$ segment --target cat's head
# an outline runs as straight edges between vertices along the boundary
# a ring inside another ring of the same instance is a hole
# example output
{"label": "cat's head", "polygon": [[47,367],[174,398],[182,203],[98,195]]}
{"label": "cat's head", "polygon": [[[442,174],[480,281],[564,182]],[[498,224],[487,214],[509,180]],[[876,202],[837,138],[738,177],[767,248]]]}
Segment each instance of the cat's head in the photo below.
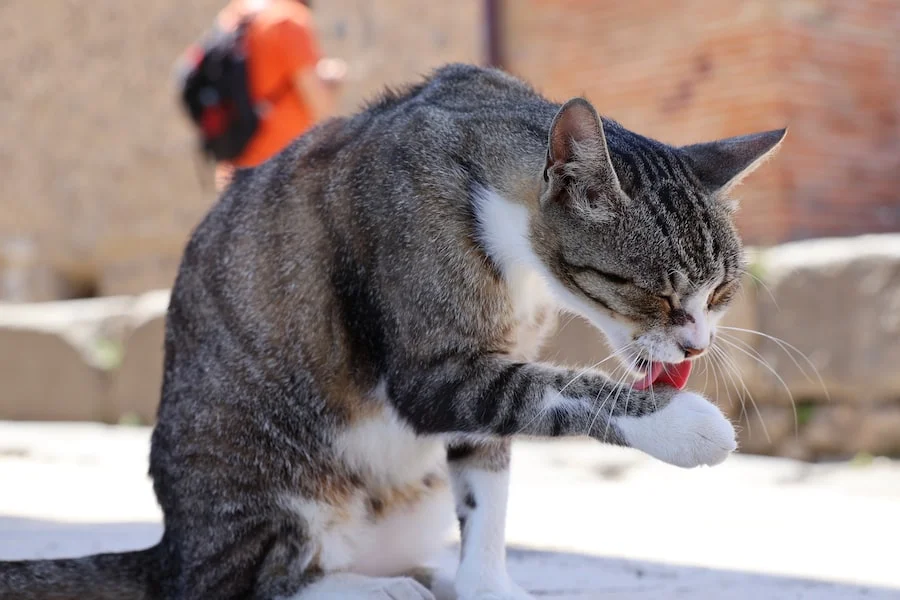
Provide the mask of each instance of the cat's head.
{"label": "cat's head", "polygon": [[603,331],[622,362],[642,377],[636,385],[644,388],[657,379],[661,368],[681,373],[686,380],[688,361],[707,352],[715,335],[716,325],[739,288],[744,267],[742,246],[733,222],[734,207],[727,192],[777,148],[786,133],[784,129],[677,148],[635,134],[610,121],[602,122],[594,108],[584,99],[572,99],[562,107],[551,124],[539,214],[532,222],[530,236],[535,252],[552,277],[553,288],[563,302]]}

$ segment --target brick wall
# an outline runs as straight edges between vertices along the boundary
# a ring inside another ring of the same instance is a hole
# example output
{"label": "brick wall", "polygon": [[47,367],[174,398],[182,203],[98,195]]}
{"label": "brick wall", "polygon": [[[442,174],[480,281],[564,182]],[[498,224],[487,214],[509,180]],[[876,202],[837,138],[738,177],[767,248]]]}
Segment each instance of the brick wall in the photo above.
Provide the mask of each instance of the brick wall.
{"label": "brick wall", "polygon": [[785,126],[791,128],[780,155],[739,188],[741,229],[749,243],[764,244],[817,236],[900,230],[900,1],[868,0],[843,1],[787,0],[730,1],[698,0],[657,1],[503,0],[501,35],[506,69],[534,81],[547,95],[560,99],[579,93],[586,94],[602,112],[638,131],[671,143],[684,143]]}
{"label": "brick wall", "polygon": [[801,238],[873,232],[900,231],[900,2],[879,0],[801,2],[796,0],[779,3],[777,31],[778,76],[791,139],[780,161],[784,171],[786,195],[790,203],[790,238]]}

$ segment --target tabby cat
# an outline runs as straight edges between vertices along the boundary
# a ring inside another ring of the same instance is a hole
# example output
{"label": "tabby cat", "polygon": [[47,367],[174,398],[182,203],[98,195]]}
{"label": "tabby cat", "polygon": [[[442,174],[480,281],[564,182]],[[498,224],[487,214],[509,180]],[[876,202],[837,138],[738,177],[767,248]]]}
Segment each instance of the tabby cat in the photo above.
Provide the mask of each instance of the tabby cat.
{"label": "tabby cat", "polygon": [[[587,435],[606,443],[628,446],[682,468],[721,463],[736,447],[733,427],[713,404],[684,388],[693,360],[710,347],[718,320],[737,290],[744,265],[727,192],[780,144],[784,129],[676,148],[628,131],[578,97],[558,105],[502,71],[451,64],[401,93],[389,93],[354,116],[326,121],[258,168],[241,171],[193,234],[185,251],[167,314],[162,398],[151,446],[150,471],[166,525],[160,543],[147,550],[74,559],[8,563],[0,566],[0,597],[22,598],[214,600],[355,598],[505,600],[529,597],[506,574],[504,543],[510,440],[514,435],[551,436]],[[619,384],[598,370],[576,371],[536,361],[541,342],[554,326],[558,308],[581,315],[603,331],[634,379]],[[442,546],[447,528],[457,519],[461,530],[461,559],[451,587],[444,591],[422,562]]]}

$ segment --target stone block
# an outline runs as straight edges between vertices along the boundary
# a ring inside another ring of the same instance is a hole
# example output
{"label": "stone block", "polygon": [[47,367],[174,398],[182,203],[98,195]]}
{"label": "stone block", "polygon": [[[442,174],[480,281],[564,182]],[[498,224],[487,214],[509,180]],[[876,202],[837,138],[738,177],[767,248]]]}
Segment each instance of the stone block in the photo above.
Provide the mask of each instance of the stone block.
{"label": "stone block", "polygon": [[128,299],[111,299],[23,304],[3,303],[0,307],[0,418],[14,420],[109,420],[112,416],[107,400],[107,368],[115,367],[115,356],[109,356],[115,344],[113,339],[121,324],[117,318],[127,310]]}
{"label": "stone block", "polygon": [[159,403],[163,372],[165,316],[169,300],[169,290],[160,290],[143,295],[137,299],[130,316],[131,329],[123,344],[123,357],[121,365],[113,375],[111,387],[112,403],[118,416],[137,416],[142,423],[151,423],[155,421],[157,409]]}
{"label": "stone block", "polygon": [[805,446],[818,457],[829,458],[850,456],[863,449],[859,435],[863,419],[862,411],[859,406],[849,405],[807,405],[803,408],[809,412],[808,421],[802,425],[802,438]]}
{"label": "stone block", "polygon": [[106,381],[104,372],[90,364],[80,349],[59,332],[23,327],[1,326],[0,332],[0,420],[102,420],[110,416],[105,402]]}
{"label": "stone block", "polygon": [[755,409],[748,403],[738,414],[736,419],[740,452],[751,454],[773,454],[774,449],[786,443],[791,439],[796,437],[797,432],[794,411],[788,408],[773,406],[761,406]]}
{"label": "stone block", "polygon": [[862,415],[861,422],[856,434],[856,445],[859,451],[875,455],[900,456],[900,403],[886,406],[873,407]]}
{"label": "stone block", "polygon": [[774,339],[759,339],[759,352],[784,383],[771,373],[762,371],[760,377],[765,392],[760,398],[787,405],[789,401],[788,388],[795,400],[824,400],[828,394],[834,400],[862,403],[878,403],[900,398],[900,286],[900,235],[870,235],[853,238],[823,239],[787,244],[769,249],[762,255],[760,266],[768,291],[758,295],[759,328]]}

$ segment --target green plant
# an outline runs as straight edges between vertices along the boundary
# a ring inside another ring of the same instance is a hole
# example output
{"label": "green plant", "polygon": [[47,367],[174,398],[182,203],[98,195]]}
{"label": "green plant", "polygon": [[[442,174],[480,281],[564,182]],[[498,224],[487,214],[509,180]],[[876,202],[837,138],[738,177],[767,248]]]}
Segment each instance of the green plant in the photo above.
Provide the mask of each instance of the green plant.
{"label": "green plant", "polygon": [[134,412],[127,412],[120,416],[118,423],[119,425],[128,426],[141,426],[145,424],[142,418],[138,413]]}
{"label": "green plant", "polygon": [[810,422],[815,412],[815,404],[810,401],[798,401],[796,407],[796,417],[798,426],[803,426]]}
{"label": "green plant", "polygon": [[91,358],[94,365],[103,370],[108,371],[115,370],[121,365],[124,354],[124,349],[122,343],[117,340],[106,338],[97,338],[93,343],[91,350]]}

